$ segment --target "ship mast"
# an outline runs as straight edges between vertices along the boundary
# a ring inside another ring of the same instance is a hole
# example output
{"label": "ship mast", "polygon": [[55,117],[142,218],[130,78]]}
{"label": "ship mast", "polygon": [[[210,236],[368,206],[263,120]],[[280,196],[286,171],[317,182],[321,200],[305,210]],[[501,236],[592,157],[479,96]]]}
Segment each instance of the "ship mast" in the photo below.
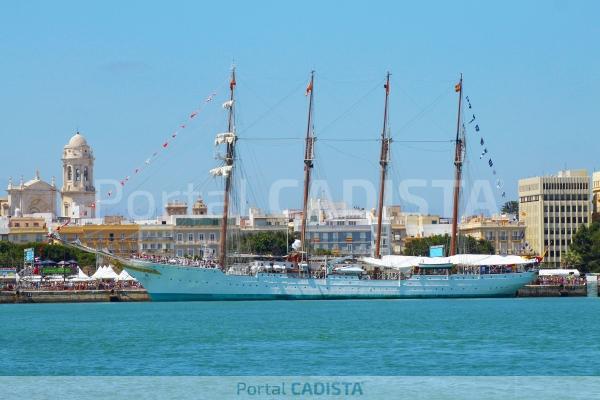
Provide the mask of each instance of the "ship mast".
{"label": "ship mast", "polygon": [[453,201],[453,208],[452,229],[450,247],[450,255],[452,256],[456,254],[457,246],[458,226],[460,191],[462,175],[462,171],[465,143],[464,131],[461,131],[461,115],[463,91],[463,79],[461,74],[459,83],[455,87],[455,91],[459,93],[458,106],[458,111],[455,146],[455,157],[454,161],[455,169],[454,190]]}
{"label": "ship mast", "polygon": [[[228,109],[228,126],[227,133],[221,134],[217,137],[217,144],[224,143],[226,144],[225,166],[218,169],[215,175],[222,175],[225,177],[224,200],[223,213],[221,226],[220,239],[219,266],[225,270],[227,259],[226,255],[227,249],[227,233],[229,206],[229,202],[232,180],[232,172],[235,154],[235,143],[237,139],[235,135],[234,106],[234,92],[236,84],[235,67],[233,67],[231,72],[230,89],[230,100],[223,105]],[[222,141],[218,140],[220,135],[223,139]]]}
{"label": "ship mast", "polygon": [[308,85],[306,89],[306,93],[309,97],[308,116],[305,144],[304,167],[304,179],[303,202],[303,209],[301,225],[301,244],[304,254],[306,254],[306,261],[308,264],[308,247],[306,243],[307,223],[307,219],[310,183],[311,175],[311,171],[313,167],[314,153],[314,141],[315,143],[314,130],[312,117],[313,111],[313,95],[314,71],[311,71],[310,83]]}
{"label": "ship mast", "polygon": [[384,85],[385,91],[385,98],[383,122],[383,127],[381,136],[380,169],[380,185],[378,205],[377,226],[377,236],[374,256],[379,259],[381,256],[382,228],[383,208],[385,189],[385,184],[388,162],[389,164],[389,145],[391,141],[388,130],[388,107],[390,87],[390,74],[388,71],[386,78],[386,84]]}

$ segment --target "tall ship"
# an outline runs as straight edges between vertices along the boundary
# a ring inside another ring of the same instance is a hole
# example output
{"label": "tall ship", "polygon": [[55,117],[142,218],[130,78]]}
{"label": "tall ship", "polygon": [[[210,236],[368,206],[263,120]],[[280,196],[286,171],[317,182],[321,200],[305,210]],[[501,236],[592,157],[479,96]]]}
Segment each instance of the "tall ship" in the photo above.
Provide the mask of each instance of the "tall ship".
{"label": "tall ship", "polygon": [[455,168],[452,231],[448,257],[439,257],[381,255],[383,212],[386,176],[389,162],[389,149],[392,141],[388,126],[388,108],[390,92],[390,73],[386,77],[384,86],[385,94],[380,159],[380,177],[375,244],[372,257],[357,259],[336,258],[318,261],[310,256],[310,249],[307,243],[307,220],[309,196],[314,157],[315,140],[313,118],[313,100],[315,89],[315,75],[313,70],[306,91],[308,115],[304,149],[304,169],[303,206],[300,227],[300,237],[292,246],[294,252],[279,260],[273,259],[236,260],[228,255],[227,231],[229,220],[229,207],[235,167],[237,135],[235,125],[236,91],[235,67],[231,73],[229,99],[223,104],[227,112],[227,131],[216,136],[215,144],[225,146],[223,165],[211,170],[211,175],[224,178],[224,201],[218,259],[215,263],[173,258],[169,259],[119,258],[109,253],[88,248],[78,243],[69,243],[79,248],[116,258],[123,263],[125,269],[144,286],[153,301],[320,299],[462,298],[467,297],[513,297],[519,289],[536,278],[539,259],[516,256],[457,254],[458,242],[457,224],[463,161],[465,152],[465,131],[461,129],[462,75],[458,86],[458,113],[454,162]]}

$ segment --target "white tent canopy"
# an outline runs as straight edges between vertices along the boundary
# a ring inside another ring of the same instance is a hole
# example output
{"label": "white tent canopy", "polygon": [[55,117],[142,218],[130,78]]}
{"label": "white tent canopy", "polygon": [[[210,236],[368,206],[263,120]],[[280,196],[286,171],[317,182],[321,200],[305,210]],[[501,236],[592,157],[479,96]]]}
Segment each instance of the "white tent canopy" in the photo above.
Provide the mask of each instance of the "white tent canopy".
{"label": "white tent canopy", "polygon": [[120,281],[136,281],[136,279],[129,274],[126,270],[122,270],[122,272],[118,275],[117,280]]}
{"label": "white tent canopy", "polygon": [[111,266],[107,266],[102,266],[92,275],[92,279],[100,280],[103,279],[113,280],[117,279],[118,276]]}
{"label": "white tent canopy", "polygon": [[77,267],[79,269],[78,270],[77,274],[73,275],[68,277],[68,280],[72,282],[83,282],[88,281],[93,279],[91,278],[82,271],[81,268]]}
{"label": "white tent canopy", "polygon": [[539,271],[539,275],[542,276],[567,276],[569,275],[580,276],[580,272],[576,269],[540,269]]}
{"label": "white tent canopy", "polygon": [[407,271],[422,264],[432,265],[439,264],[447,264],[473,266],[495,266],[518,265],[523,265],[535,263],[536,259],[529,259],[518,256],[485,255],[469,254],[460,254],[455,256],[445,257],[404,256],[398,255],[387,255],[379,259],[368,257],[361,259],[366,263],[377,266],[390,268]]}

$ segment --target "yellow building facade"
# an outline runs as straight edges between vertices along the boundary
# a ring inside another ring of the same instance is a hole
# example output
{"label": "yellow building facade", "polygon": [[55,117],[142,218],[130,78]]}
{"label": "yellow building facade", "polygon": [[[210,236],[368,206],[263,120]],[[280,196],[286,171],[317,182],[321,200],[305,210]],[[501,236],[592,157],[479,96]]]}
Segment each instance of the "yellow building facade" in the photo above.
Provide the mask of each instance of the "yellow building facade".
{"label": "yellow building facade", "polygon": [[59,233],[64,240],[69,241],[79,240],[83,245],[100,250],[107,250],[121,257],[127,257],[138,253],[138,243],[140,226],[136,224],[125,224],[109,224],[87,225],[68,225],[61,228]]}
{"label": "yellow building facade", "polygon": [[460,234],[472,237],[479,240],[483,239],[491,242],[494,247],[496,254],[508,255],[506,254],[514,255],[526,253],[525,238],[525,224],[506,215],[490,217],[480,216],[474,216],[466,218],[459,224],[459,230]]}
{"label": "yellow building facade", "polygon": [[8,228],[8,241],[19,244],[37,242],[43,242],[48,240],[48,231],[46,222],[44,218],[34,217],[13,217],[9,219]]}

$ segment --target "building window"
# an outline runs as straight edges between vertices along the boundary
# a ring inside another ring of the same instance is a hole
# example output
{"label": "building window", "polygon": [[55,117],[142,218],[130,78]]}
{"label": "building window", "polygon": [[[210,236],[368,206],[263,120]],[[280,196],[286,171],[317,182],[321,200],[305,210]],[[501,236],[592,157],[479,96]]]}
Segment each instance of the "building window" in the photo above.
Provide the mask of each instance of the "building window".
{"label": "building window", "polygon": [[177,253],[177,257],[183,257],[183,251],[182,249],[178,249],[176,255]]}
{"label": "building window", "polygon": [[72,179],[72,168],[73,167],[69,166],[67,168],[67,180],[71,181]]}
{"label": "building window", "polygon": [[177,236],[177,240],[178,242],[182,242],[183,240],[183,235],[182,233],[178,233]]}
{"label": "building window", "polygon": [[193,242],[194,240],[194,235],[193,233],[189,233],[188,236],[188,240],[189,242]]}
{"label": "building window", "polygon": [[204,233],[198,233],[198,241],[203,241],[205,240],[204,235]]}
{"label": "building window", "polygon": [[81,173],[79,168],[76,168],[75,171],[75,179],[76,181],[80,181],[81,179]]}
{"label": "building window", "polygon": [[88,168],[86,167],[84,167],[83,178],[84,176],[84,181],[88,182]]}
{"label": "building window", "polygon": [[216,236],[215,233],[210,233],[209,235],[209,239],[210,241],[214,241],[216,240]]}

